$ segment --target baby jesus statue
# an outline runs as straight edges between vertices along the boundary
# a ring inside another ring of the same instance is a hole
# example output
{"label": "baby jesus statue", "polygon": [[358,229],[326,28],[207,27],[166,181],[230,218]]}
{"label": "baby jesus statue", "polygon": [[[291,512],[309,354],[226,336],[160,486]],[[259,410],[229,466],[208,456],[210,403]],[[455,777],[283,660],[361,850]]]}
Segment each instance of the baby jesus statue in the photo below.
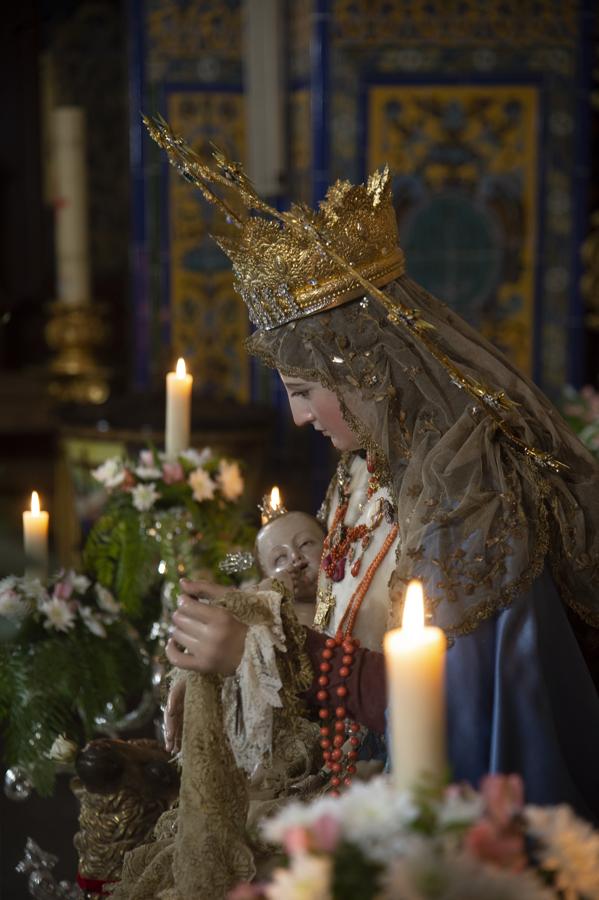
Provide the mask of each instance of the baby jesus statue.
{"label": "baby jesus statue", "polygon": [[[254,552],[254,563],[262,579],[257,587],[269,588],[272,578],[286,582],[292,591],[295,616],[301,625],[311,626],[313,622],[319,569],[323,547],[324,531],[316,518],[302,511],[289,511],[281,505],[276,511],[267,512],[265,522],[256,536]],[[166,749],[175,752],[180,751],[183,716],[183,706],[185,685],[184,681],[170,691],[164,724]],[[182,582],[182,587],[185,595],[217,600],[230,589],[202,580],[201,582]]]}
{"label": "baby jesus statue", "polygon": [[276,578],[286,575],[290,576],[292,581],[295,613],[301,625],[312,626],[316,602],[317,583],[324,538],[323,530],[317,519],[304,512],[296,511],[287,512],[283,510],[281,514],[264,524],[258,533],[255,544],[255,560],[260,573],[267,578]]}

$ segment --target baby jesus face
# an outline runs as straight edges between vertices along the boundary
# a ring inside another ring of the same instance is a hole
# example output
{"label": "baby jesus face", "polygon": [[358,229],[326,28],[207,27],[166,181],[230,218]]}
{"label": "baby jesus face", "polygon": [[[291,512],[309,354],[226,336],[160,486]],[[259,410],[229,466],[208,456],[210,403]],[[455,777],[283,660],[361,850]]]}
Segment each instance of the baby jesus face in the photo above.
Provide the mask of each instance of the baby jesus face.
{"label": "baby jesus face", "polygon": [[324,537],[323,530],[316,519],[304,512],[289,512],[268,523],[259,530],[256,540],[256,559],[263,574],[267,577],[274,577],[278,574],[287,573],[292,577],[296,610],[301,621],[311,619],[316,595],[318,575]]}

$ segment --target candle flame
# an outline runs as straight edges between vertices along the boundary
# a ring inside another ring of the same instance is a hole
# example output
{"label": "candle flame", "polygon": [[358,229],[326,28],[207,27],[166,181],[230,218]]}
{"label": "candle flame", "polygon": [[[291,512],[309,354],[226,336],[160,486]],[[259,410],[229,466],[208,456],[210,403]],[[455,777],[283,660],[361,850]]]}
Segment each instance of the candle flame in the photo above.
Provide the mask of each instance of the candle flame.
{"label": "candle flame", "polygon": [[402,623],[402,629],[412,632],[423,629],[425,624],[424,617],[424,605],[422,585],[420,581],[416,580],[412,580],[409,584],[407,589],[403,612]]}
{"label": "candle flame", "polygon": [[280,491],[278,486],[274,486],[271,490],[270,499],[270,506],[272,510],[278,509],[281,505],[281,500]]}
{"label": "candle flame", "polygon": [[31,497],[31,513],[35,515],[39,515],[40,511],[40,503],[39,496],[37,491],[33,491]]}
{"label": "candle flame", "polygon": [[186,368],[185,360],[183,358],[179,358],[176,365],[176,371],[175,369],[176,378],[180,379],[184,379],[187,373]]}

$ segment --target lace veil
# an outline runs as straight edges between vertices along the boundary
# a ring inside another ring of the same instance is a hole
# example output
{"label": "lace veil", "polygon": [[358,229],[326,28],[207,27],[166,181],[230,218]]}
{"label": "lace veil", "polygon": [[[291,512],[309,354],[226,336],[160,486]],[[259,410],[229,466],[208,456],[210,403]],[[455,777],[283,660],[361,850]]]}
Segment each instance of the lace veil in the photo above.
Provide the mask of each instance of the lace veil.
{"label": "lace veil", "polygon": [[396,569],[390,581],[394,622],[400,616],[405,584],[414,576],[422,579],[435,620],[450,636],[465,633],[527,589],[546,564],[550,565],[564,600],[590,625],[599,626],[599,467],[537,387],[510,364],[502,354],[449,309],[404,275],[385,288],[387,295],[418,311],[435,329],[435,338],[450,361],[491,391],[504,391],[517,405],[501,413],[513,431],[527,445],[549,453],[568,467],[558,472],[530,458],[501,431],[496,421],[452,380],[446,369],[410,334],[391,322],[379,301],[366,297],[267,331],[256,331],[247,342],[250,351],[284,374],[320,382],[338,395],[345,417],[378,462],[395,499],[400,533]]}

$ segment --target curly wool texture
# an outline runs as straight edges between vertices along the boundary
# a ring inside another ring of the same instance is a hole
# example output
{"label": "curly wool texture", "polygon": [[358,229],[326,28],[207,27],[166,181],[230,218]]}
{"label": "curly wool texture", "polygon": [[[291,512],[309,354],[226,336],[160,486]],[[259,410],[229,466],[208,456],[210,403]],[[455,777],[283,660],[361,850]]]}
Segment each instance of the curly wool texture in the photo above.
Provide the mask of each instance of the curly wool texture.
{"label": "curly wool texture", "polygon": [[[221,900],[235,883],[252,879],[255,873],[254,855],[245,831],[250,801],[250,784],[238,765],[226,735],[223,705],[223,678],[187,671],[182,749],[181,787],[178,808],[162,815],[155,829],[155,840],[134,850],[125,857],[121,881],[112,896],[117,900]],[[274,710],[270,726],[272,737],[253,744],[254,759],[264,752],[266,773],[270,773],[270,793],[274,796],[310,770],[316,745],[317,729],[301,717],[301,705],[296,696],[308,687],[312,678],[311,666],[303,648],[306,633],[297,622],[283,586],[275,582],[268,592],[231,592],[218,602],[251,627],[269,628],[277,621],[283,630],[273,638],[281,686],[278,695],[280,706]],[[268,766],[270,749],[273,758]]]}
{"label": "curly wool texture", "polygon": [[450,636],[470,632],[479,622],[506,606],[540,574],[548,556],[563,597],[588,623],[599,627],[599,467],[541,392],[496,349],[445,306],[404,275],[385,289],[388,295],[415,310],[434,327],[433,336],[450,362],[491,392],[503,391],[518,405],[501,413],[513,432],[528,445],[551,454],[570,468],[560,473],[539,467],[508,440],[486,409],[452,381],[449,374],[414,335],[390,321],[380,302],[368,297],[266,332],[257,330],[247,341],[250,351],[286,375],[320,382],[338,395],[347,421],[384,469],[397,509],[400,539],[391,587],[394,598],[393,625],[400,620],[404,585],[413,577],[423,580],[437,622]]}

